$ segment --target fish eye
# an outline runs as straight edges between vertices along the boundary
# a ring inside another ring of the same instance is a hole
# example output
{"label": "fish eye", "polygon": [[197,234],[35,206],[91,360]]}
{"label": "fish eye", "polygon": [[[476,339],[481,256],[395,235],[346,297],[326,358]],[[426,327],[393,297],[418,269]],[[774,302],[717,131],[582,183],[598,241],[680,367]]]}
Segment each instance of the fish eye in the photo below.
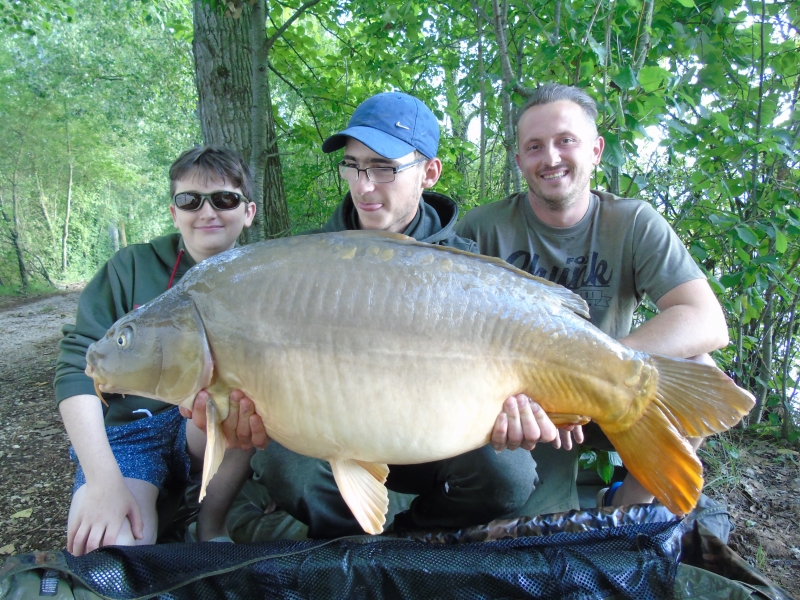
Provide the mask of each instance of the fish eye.
{"label": "fish eye", "polygon": [[118,335],[116,339],[116,343],[120,349],[126,349],[130,344],[132,336],[132,329],[129,327],[125,327]]}

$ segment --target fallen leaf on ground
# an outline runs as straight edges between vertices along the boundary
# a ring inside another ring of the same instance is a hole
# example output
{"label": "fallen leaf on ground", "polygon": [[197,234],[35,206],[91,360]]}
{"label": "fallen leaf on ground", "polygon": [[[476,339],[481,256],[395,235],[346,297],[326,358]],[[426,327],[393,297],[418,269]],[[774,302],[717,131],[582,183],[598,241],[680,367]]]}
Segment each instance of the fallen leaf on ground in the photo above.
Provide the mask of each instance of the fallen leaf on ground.
{"label": "fallen leaf on ground", "polygon": [[10,554],[14,552],[15,548],[14,544],[9,544],[0,548],[0,554]]}
{"label": "fallen leaf on ground", "polygon": [[32,514],[32,508],[30,508],[18,512],[11,515],[11,518],[30,518]]}

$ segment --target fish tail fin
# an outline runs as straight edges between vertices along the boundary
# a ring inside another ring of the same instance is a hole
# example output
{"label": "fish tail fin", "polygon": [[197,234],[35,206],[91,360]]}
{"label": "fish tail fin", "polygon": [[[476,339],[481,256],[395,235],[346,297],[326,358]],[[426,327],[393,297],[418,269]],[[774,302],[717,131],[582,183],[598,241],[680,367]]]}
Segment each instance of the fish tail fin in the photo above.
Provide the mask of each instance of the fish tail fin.
{"label": "fish tail fin", "polygon": [[671,423],[659,407],[652,403],[645,409],[641,418],[631,427],[622,431],[606,433],[629,472],[666,507],[675,514],[684,514],[690,512],[697,502],[703,485],[702,466],[688,442]]}
{"label": "fish tail fin", "polygon": [[754,398],[750,393],[736,386],[734,382],[718,368],[688,360],[651,355],[651,359],[658,372],[656,395],[637,422],[627,430],[606,432],[625,465],[634,477],[674,514],[685,514],[692,510],[697,503],[703,485],[702,466],[685,437],[703,437],[726,430],[738,423],[754,404]]}
{"label": "fish tail fin", "polygon": [[748,413],[755,403],[753,395],[737,386],[732,379],[716,367],[689,360],[672,358],[658,355],[650,355],[651,360],[658,372],[658,378],[655,402],[675,427],[682,433],[690,437],[704,437],[727,430],[735,425]]}
{"label": "fish tail fin", "polygon": [[206,407],[207,438],[206,443],[203,466],[202,481],[199,499],[201,502],[206,494],[208,484],[216,473],[221,463],[225,453],[225,438],[222,431],[221,418],[216,404],[213,398],[209,398]]}

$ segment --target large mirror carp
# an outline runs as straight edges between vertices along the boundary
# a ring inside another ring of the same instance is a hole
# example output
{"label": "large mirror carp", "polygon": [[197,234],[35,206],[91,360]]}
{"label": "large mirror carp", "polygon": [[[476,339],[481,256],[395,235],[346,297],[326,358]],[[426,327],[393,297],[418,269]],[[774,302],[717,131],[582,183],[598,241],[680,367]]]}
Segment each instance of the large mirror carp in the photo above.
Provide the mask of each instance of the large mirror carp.
{"label": "large mirror carp", "polygon": [[634,351],[616,342],[589,323],[586,302],[565,288],[525,273],[500,260],[424,244],[398,234],[349,232],[303,236],[254,244],[212,257],[193,268],[174,288],[119,320],[87,353],[87,373],[94,378],[98,391],[136,394],[190,407],[196,394],[205,387],[212,396],[202,492],[221,461],[225,445],[219,423],[227,415],[229,390],[241,389],[252,399],[270,437],[293,451],[329,461],[343,497],[366,532],[381,533],[388,504],[385,482],[389,464],[423,463],[455,456],[485,445],[506,397],[523,392],[538,402],[558,426],[594,420],[607,435],[631,473],[672,512],[680,515],[694,508],[703,485],[702,466],[685,438],[706,436],[731,428],[753,407],[754,399],[716,367]]}

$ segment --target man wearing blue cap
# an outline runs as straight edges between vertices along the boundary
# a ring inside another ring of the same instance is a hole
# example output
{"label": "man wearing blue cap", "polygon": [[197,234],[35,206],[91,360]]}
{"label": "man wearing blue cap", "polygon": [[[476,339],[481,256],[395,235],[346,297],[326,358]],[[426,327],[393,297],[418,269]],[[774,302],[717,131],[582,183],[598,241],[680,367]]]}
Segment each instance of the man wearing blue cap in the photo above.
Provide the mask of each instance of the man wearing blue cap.
{"label": "man wearing blue cap", "polygon": [[439,125],[433,113],[420,100],[404,93],[388,92],[373,96],[357,107],[345,130],[326,139],[322,146],[324,152],[329,153],[344,148],[345,152],[338,171],[351,190],[329,220],[318,232],[328,232],[361,229],[380,230],[405,234],[420,241],[476,252],[478,247],[473,241],[457,236],[454,231],[459,209],[453,200],[441,194],[428,191],[438,180],[442,171],[442,162],[436,157],[439,140]]}

